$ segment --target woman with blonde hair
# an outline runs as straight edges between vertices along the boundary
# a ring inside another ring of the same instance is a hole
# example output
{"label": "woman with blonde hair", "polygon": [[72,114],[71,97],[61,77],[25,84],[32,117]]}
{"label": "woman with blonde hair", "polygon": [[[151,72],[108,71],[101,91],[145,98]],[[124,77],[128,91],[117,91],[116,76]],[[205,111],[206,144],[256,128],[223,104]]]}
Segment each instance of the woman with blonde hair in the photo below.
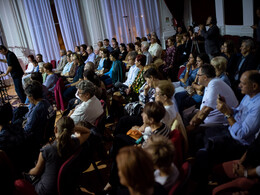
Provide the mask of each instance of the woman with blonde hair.
{"label": "woman with blonde hair", "polygon": [[227,62],[228,62],[226,58],[222,56],[219,56],[212,58],[210,63],[215,69],[216,73],[216,77],[218,77],[222,80],[227,84],[230,86],[231,86],[231,84],[228,77],[227,76],[225,72],[226,72]]}

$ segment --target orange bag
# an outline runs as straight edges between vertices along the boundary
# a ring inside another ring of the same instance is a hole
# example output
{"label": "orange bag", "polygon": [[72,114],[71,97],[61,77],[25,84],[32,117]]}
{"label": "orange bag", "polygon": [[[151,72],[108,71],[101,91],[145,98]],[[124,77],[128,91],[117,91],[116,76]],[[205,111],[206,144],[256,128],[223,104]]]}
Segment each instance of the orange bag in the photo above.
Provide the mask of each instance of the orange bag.
{"label": "orange bag", "polygon": [[138,140],[142,135],[142,133],[138,130],[134,129],[130,129],[127,133],[127,135],[131,137],[136,140]]}

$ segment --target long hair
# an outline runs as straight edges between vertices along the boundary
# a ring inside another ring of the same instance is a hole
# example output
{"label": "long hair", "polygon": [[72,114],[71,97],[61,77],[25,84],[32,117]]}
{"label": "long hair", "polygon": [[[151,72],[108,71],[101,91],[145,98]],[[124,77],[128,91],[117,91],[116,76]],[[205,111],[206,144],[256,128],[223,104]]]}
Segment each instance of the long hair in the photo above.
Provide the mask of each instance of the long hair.
{"label": "long hair", "polygon": [[56,124],[58,136],[57,139],[57,147],[58,155],[65,158],[71,155],[73,149],[73,145],[72,141],[71,136],[74,131],[74,126],[75,128],[74,122],[70,117],[64,116],[58,120],[57,124]]}

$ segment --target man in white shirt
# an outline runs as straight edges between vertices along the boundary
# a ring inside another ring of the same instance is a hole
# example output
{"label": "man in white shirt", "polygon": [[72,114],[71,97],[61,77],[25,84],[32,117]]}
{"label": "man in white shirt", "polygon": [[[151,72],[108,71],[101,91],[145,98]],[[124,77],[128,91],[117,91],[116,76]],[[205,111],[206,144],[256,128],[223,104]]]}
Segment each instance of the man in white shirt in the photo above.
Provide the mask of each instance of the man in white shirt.
{"label": "man in white shirt", "polygon": [[156,58],[161,58],[162,51],[162,47],[157,43],[157,37],[154,35],[152,35],[151,38],[151,44],[148,51],[149,51],[149,52],[152,56],[154,61]]}
{"label": "man in white shirt", "polygon": [[93,47],[92,46],[88,46],[87,49],[88,57],[86,61],[83,63],[87,64],[85,63],[90,62],[94,63],[96,56],[94,52],[93,51]]}
{"label": "man in white shirt", "polygon": [[152,56],[148,51],[149,47],[149,43],[147,41],[143,41],[141,44],[141,49],[143,53],[144,56],[145,54],[146,58],[146,65],[151,64],[153,59]]}
{"label": "man in white shirt", "polygon": [[200,109],[196,115],[194,116],[190,122],[190,125],[186,127],[187,130],[191,130],[195,129],[195,127],[200,125],[203,121],[206,125],[211,124],[219,124],[228,123],[224,116],[217,108],[217,99],[219,95],[225,98],[226,103],[231,107],[235,107],[239,104],[238,103],[237,99],[233,91],[225,82],[220,79],[214,77],[216,76],[214,67],[211,65],[203,65],[199,70],[197,74],[198,78],[198,83],[201,85],[205,86],[204,97],[203,95],[202,103]]}
{"label": "man in white shirt", "polygon": [[77,95],[80,99],[82,102],[71,111],[68,116],[70,116],[73,120],[76,125],[79,121],[90,122],[93,126],[96,120],[104,111],[100,101],[94,94],[95,94],[95,86],[92,82],[85,80],[83,80],[78,84],[77,89],[78,87]]}

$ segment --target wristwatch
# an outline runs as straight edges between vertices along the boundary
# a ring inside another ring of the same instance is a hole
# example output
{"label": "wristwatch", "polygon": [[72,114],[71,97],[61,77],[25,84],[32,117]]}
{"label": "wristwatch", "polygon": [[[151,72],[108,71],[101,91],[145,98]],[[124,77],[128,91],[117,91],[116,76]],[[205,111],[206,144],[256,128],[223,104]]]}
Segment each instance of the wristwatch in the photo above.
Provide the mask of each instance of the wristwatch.
{"label": "wristwatch", "polygon": [[233,116],[230,114],[225,114],[225,116],[227,119]]}

